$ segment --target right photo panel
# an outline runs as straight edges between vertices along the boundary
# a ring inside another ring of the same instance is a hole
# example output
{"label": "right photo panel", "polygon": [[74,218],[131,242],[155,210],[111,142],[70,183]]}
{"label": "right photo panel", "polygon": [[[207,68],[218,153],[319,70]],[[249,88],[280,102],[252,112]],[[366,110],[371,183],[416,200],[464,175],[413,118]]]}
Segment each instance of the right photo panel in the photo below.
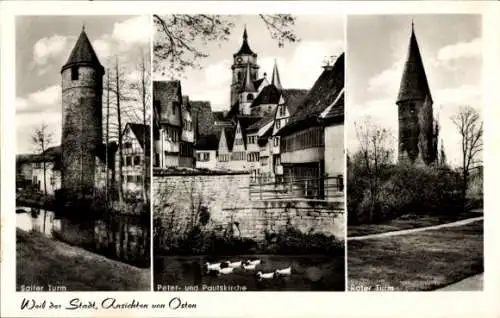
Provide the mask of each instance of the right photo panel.
{"label": "right photo panel", "polygon": [[346,132],[347,174],[346,190],[348,227],[347,234],[347,274],[349,291],[474,291],[483,289],[484,256],[483,251],[483,189],[482,47],[480,15],[377,15],[349,16],[347,24],[347,76]]}

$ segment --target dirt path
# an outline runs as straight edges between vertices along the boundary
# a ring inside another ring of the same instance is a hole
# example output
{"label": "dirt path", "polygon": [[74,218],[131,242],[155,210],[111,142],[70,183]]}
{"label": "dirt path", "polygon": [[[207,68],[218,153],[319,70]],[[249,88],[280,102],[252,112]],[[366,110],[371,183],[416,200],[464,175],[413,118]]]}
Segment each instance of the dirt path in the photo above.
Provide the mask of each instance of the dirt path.
{"label": "dirt path", "polygon": [[484,273],[482,273],[467,278],[462,280],[458,282],[436,290],[437,291],[479,291],[483,290],[483,277]]}
{"label": "dirt path", "polygon": [[347,241],[363,240],[381,238],[393,236],[410,234],[424,231],[452,227],[456,227],[461,226],[481,220],[483,220],[483,216],[479,217],[471,218],[467,219],[438,225],[411,229],[395,231],[388,232],[368,235],[351,237],[347,237]]}

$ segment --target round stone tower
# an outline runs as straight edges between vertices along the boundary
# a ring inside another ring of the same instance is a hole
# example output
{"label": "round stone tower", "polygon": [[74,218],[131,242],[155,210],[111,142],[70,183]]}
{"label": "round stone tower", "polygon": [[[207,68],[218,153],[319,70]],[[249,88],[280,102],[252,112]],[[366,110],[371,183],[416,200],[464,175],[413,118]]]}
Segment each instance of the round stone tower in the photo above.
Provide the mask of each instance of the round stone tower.
{"label": "round stone tower", "polygon": [[69,194],[90,194],[95,185],[95,171],[97,150],[102,146],[102,86],[104,71],[90,42],[84,29],[83,29],[67,61],[61,69],[62,83],[62,135],[61,139],[62,155],[61,173],[62,181],[61,187]]}

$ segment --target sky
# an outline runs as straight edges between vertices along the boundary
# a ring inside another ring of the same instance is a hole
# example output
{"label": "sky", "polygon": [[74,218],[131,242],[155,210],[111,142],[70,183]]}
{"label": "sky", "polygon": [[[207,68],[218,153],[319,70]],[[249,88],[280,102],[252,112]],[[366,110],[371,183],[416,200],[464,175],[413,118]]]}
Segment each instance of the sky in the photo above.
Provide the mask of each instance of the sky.
{"label": "sky", "polygon": [[439,120],[440,134],[449,165],[456,166],[460,164],[460,136],[450,117],[455,114],[461,105],[469,105],[482,112],[482,62],[481,17],[474,15],[416,15],[412,16],[396,15],[369,16],[350,16],[347,25],[347,51],[346,88],[347,92],[346,123],[346,143],[349,153],[354,152],[359,146],[354,123],[360,124],[368,119],[377,126],[389,129],[393,135],[394,149],[397,145],[397,132],[398,126],[396,101],[408,48],[411,31],[411,22],[413,18],[415,33],[422,57],[433,100],[434,115]]}
{"label": "sky", "polygon": [[18,16],[16,20],[16,129],[17,153],[33,153],[35,149],[30,137],[35,129],[43,123],[47,124],[49,131],[53,136],[53,145],[60,145],[61,131],[61,82],[60,71],[67,59],[84,25],[87,34],[102,65],[106,68],[112,66],[116,55],[126,71],[125,77],[131,80],[138,79],[137,62],[142,52],[150,57],[151,20],[150,16]]}
{"label": "sky", "polygon": [[[270,82],[275,58],[276,59],[283,88],[297,88],[310,89],[322,71],[322,66],[326,57],[340,55],[345,49],[344,40],[345,36],[344,27],[344,16],[327,15],[296,15],[294,30],[301,42],[287,43],[282,48],[278,48],[278,42],[272,39],[265,25],[257,15],[241,15],[228,17],[235,25],[228,41],[212,42],[207,45],[205,49],[210,56],[200,60],[201,69],[189,69],[181,79],[183,95],[189,95],[191,100],[210,100],[213,111],[229,110],[230,86],[232,74],[231,67],[233,56],[239,49],[242,43],[242,36],[245,24],[247,29],[249,47],[258,54],[259,78],[267,72],[267,78]],[[156,72],[152,77],[157,80],[170,79],[170,77],[165,78]]]}

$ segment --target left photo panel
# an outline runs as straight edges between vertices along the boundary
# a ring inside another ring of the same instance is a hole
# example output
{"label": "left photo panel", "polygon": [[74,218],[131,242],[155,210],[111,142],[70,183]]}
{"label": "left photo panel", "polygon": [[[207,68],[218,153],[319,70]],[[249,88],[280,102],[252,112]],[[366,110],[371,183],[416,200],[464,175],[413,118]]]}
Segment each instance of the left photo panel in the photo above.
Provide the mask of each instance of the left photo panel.
{"label": "left photo panel", "polygon": [[151,87],[151,16],[17,16],[16,21],[16,280],[16,290],[41,292],[82,291],[134,291],[151,289],[151,224],[150,205],[151,157],[150,153]]}

